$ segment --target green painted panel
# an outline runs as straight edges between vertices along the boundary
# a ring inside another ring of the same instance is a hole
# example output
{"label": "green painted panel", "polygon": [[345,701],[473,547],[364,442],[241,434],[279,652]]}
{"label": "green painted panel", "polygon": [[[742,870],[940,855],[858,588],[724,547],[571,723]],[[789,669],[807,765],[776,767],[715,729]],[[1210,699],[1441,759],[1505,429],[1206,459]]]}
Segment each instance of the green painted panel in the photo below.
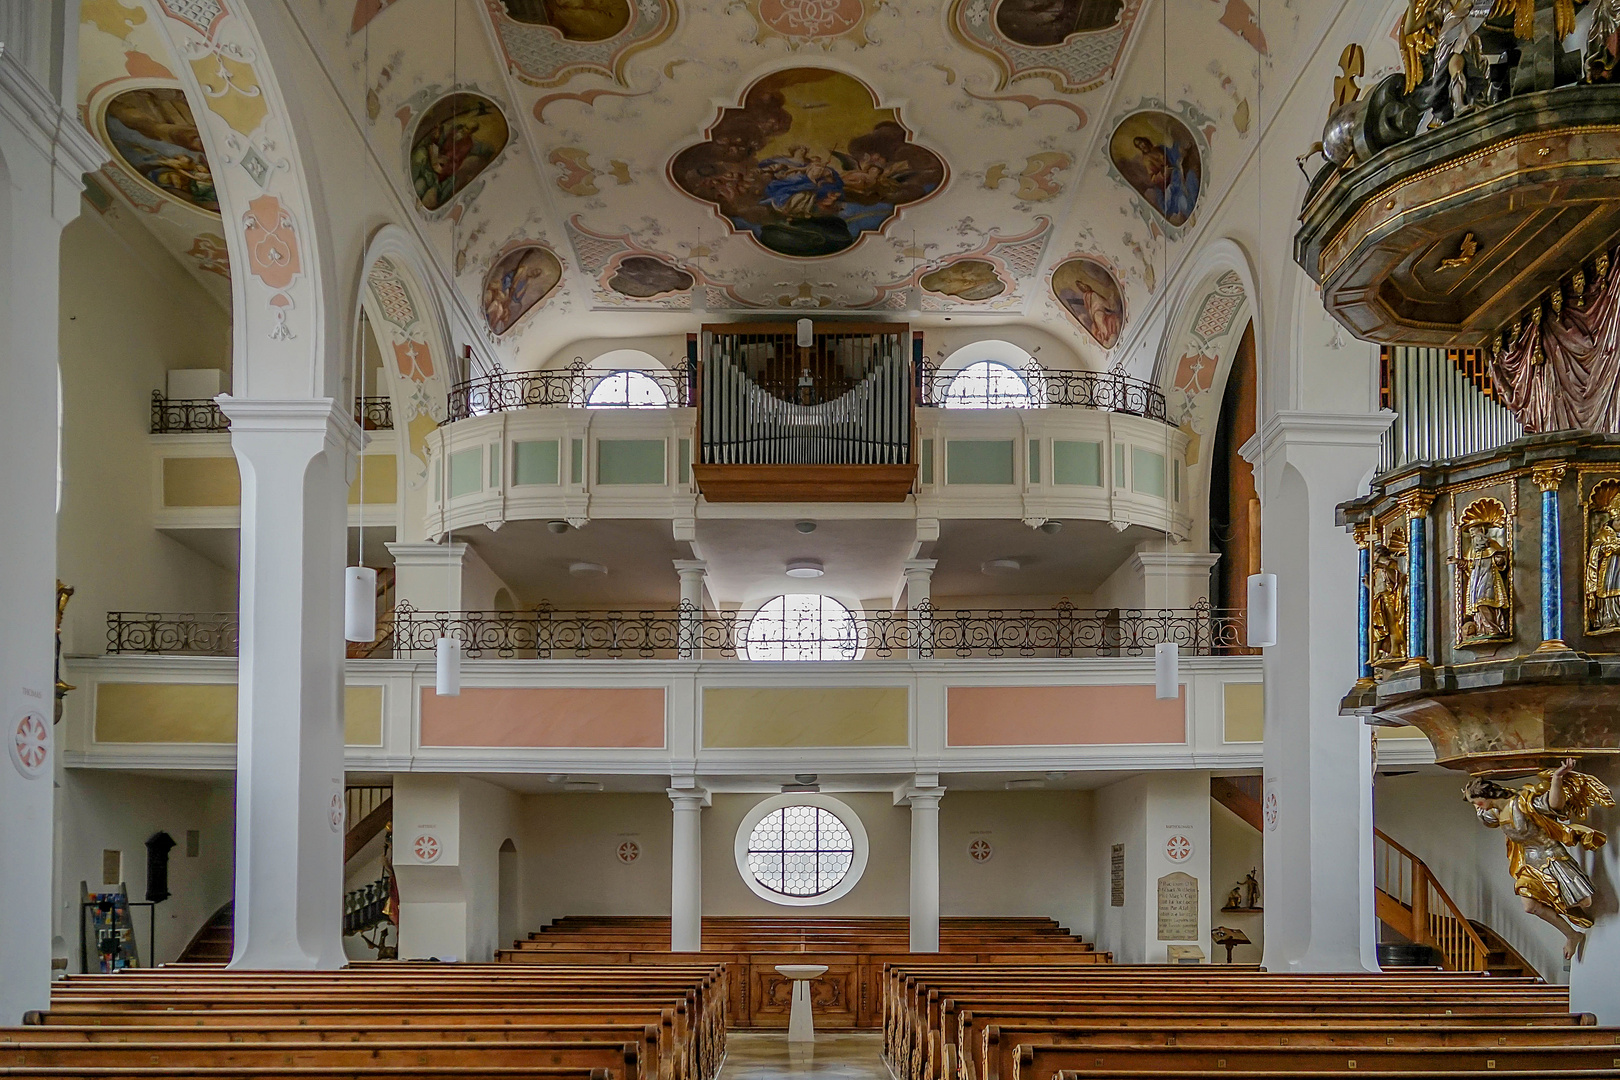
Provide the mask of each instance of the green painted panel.
{"label": "green painted panel", "polygon": [[1102,443],[1059,440],[1054,440],[1052,449],[1053,457],[1053,483],[1059,485],[1102,487],[1103,483],[1102,466]]}
{"label": "green painted panel", "polygon": [[1039,484],[1041,480],[1041,470],[1040,439],[1030,439],[1028,445],[1028,482],[1032,484]]}
{"label": "green painted panel", "polygon": [[1161,498],[1165,498],[1166,488],[1165,456],[1161,453],[1151,451],[1138,447],[1132,447],[1132,489],[1136,492]]}
{"label": "green painted panel", "polygon": [[583,484],[584,464],[584,442],[580,439],[572,439],[571,444],[570,482],[575,485]]}
{"label": "green painted panel", "polygon": [[482,488],[483,458],[482,446],[455,452],[449,458],[450,484],[450,498],[455,498],[480,492]]}
{"label": "green painted panel", "polygon": [[538,485],[555,485],[559,483],[559,460],[560,446],[557,440],[520,442],[514,443],[513,486]]}
{"label": "green painted panel", "polygon": [[501,453],[499,444],[490,444],[488,457],[489,461],[489,489],[498,489],[500,485],[500,475]]}
{"label": "green painted panel", "polygon": [[663,485],[665,481],[665,440],[619,440],[599,439],[596,443],[597,469],[597,483],[605,485],[634,484],[650,484]]}
{"label": "green painted panel", "polygon": [[947,444],[947,483],[967,485],[1011,485],[1014,481],[1014,440],[950,440]]}
{"label": "green painted panel", "polygon": [[1126,484],[1125,459],[1125,445],[1121,443],[1116,443],[1113,448],[1114,452],[1114,488],[1124,488]]}
{"label": "green painted panel", "polygon": [[929,485],[934,484],[934,439],[923,439],[921,445],[921,483]]}
{"label": "green painted panel", "polygon": [[684,484],[690,482],[691,450],[691,440],[683,438],[678,441],[678,458],[677,483]]}

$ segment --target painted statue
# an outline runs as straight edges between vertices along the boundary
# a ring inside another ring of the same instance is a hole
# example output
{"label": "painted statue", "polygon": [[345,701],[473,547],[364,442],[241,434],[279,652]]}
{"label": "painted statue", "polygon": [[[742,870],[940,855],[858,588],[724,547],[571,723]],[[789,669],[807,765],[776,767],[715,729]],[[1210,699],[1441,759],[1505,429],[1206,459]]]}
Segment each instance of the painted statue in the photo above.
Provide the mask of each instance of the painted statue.
{"label": "painted statue", "polygon": [[1260,887],[1257,878],[1257,868],[1252,868],[1250,872],[1240,881],[1244,891],[1244,907],[1251,909],[1257,909],[1261,906]]}
{"label": "painted statue", "polygon": [[1371,581],[1370,590],[1371,596],[1369,630],[1369,663],[1405,660],[1408,654],[1407,639],[1407,606],[1408,600],[1407,577],[1402,553],[1385,544],[1376,544],[1373,550],[1370,569]]}
{"label": "painted statue", "polygon": [[1588,912],[1594,898],[1593,883],[1569,851],[1570,845],[1593,852],[1607,843],[1606,835],[1581,823],[1592,808],[1615,806],[1610,790],[1594,776],[1574,771],[1576,759],[1567,757],[1556,769],[1543,771],[1536,780],[1516,790],[1487,779],[1474,779],[1464,790],[1484,825],[1503,830],[1516,895],[1521,897],[1525,911],[1553,925],[1565,938],[1564,957],[1575,959],[1585,938],[1583,931],[1594,924]]}
{"label": "painted statue", "polygon": [[1504,640],[1512,638],[1512,604],[1510,583],[1512,560],[1507,544],[1505,508],[1494,499],[1480,499],[1465,509],[1459,524],[1459,577],[1462,589],[1458,638],[1459,644]]}
{"label": "painted statue", "polygon": [[1616,502],[1620,500],[1620,483],[1607,481],[1597,485],[1592,494],[1588,510],[1588,543],[1583,578],[1583,589],[1588,633],[1597,634],[1620,631],[1620,533],[1616,527]]}

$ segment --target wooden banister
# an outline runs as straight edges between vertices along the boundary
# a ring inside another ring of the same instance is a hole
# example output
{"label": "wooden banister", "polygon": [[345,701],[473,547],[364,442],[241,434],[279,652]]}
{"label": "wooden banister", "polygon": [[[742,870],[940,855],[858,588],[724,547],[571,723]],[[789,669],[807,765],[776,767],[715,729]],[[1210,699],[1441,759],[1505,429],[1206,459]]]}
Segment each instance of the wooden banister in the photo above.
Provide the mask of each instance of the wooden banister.
{"label": "wooden banister", "polygon": [[1376,827],[1374,868],[1380,918],[1417,944],[1428,945],[1439,951],[1446,970],[1476,972],[1485,970],[1489,950],[1482,938],[1439,883],[1424,862]]}

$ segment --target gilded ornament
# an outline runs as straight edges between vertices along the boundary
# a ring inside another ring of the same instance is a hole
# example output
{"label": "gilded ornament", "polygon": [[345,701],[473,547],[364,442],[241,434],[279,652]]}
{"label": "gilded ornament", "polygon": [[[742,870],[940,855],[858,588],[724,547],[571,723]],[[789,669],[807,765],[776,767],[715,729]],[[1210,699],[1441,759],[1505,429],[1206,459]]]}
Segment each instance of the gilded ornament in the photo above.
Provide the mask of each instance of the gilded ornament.
{"label": "gilded ornament", "polygon": [[1404,531],[1397,526],[1389,530],[1383,541],[1374,544],[1370,557],[1368,662],[1375,666],[1398,666],[1408,658],[1407,621],[1409,590],[1406,562],[1407,545]]}
{"label": "gilded ornament", "polygon": [[1583,596],[1587,635],[1603,635],[1620,631],[1620,522],[1615,521],[1620,514],[1620,479],[1607,479],[1596,484],[1584,502],[1586,553],[1583,569]]}
{"label": "gilded ornament", "polygon": [[1468,231],[1460,242],[1458,253],[1456,256],[1442,260],[1437,268],[1442,271],[1465,267],[1472,263],[1479,253],[1479,245],[1474,232]]}
{"label": "gilded ornament", "polygon": [[1539,490],[1544,492],[1557,490],[1560,486],[1568,466],[1562,462],[1535,465],[1532,469],[1532,477]]}
{"label": "gilded ornament", "polygon": [[1511,640],[1513,636],[1512,556],[1506,509],[1500,501],[1489,497],[1476,500],[1465,509],[1459,520],[1457,531],[1457,601],[1458,619],[1457,643],[1459,647],[1480,643]]}
{"label": "gilded ornament", "polygon": [[1611,791],[1596,777],[1575,771],[1576,758],[1567,758],[1555,769],[1542,771],[1534,781],[1515,789],[1484,778],[1472,780],[1463,790],[1483,825],[1503,830],[1515,893],[1522,899],[1524,910],[1554,926],[1565,938],[1564,957],[1574,960],[1584,940],[1584,930],[1593,926],[1590,910],[1595,896],[1593,882],[1569,850],[1571,846],[1593,852],[1607,844],[1607,835],[1582,823],[1592,808],[1615,806]]}
{"label": "gilded ornament", "polygon": [[1409,518],[1417,518],[1426,517],[1436,497],[1434,492],[1416,490],[1403,493],[1398,499],[1398,504],[1402,512]]}

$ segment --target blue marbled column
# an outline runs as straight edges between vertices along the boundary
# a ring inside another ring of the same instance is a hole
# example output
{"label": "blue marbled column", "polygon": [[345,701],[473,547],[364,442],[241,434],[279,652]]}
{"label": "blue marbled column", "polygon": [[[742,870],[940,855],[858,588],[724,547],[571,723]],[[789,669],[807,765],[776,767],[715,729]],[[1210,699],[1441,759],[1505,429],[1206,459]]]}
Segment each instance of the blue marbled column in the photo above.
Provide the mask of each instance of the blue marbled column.
{"label": "blue marbled column", "polygon": [[1370,661],[1370,541],[1361,545],[1359,549],[1360,586],[1358,593],[1358,624],[1359,676],[1363,679],[1371,679],[1373,671]]}
{"label": "blue marbled column", "polygon": [[1541,511],[1542,539],[1540,566],[1542,609],[1541,616],[1543,642],[1560,642],[1563,638],[1562,615],[1562,592],[1561,549],[1558,492],[1555,484],[1552,488],[1543,490]]}
{"label": "blue marbled column", "polygon": [[1408,607],[1408,655],[1413,658],[1429,659],[1427,636],[1428,622],[1428,590],[1427,517],[1413,514],[1409,518],[1408,536],[1409,578],[1410,597]]}

